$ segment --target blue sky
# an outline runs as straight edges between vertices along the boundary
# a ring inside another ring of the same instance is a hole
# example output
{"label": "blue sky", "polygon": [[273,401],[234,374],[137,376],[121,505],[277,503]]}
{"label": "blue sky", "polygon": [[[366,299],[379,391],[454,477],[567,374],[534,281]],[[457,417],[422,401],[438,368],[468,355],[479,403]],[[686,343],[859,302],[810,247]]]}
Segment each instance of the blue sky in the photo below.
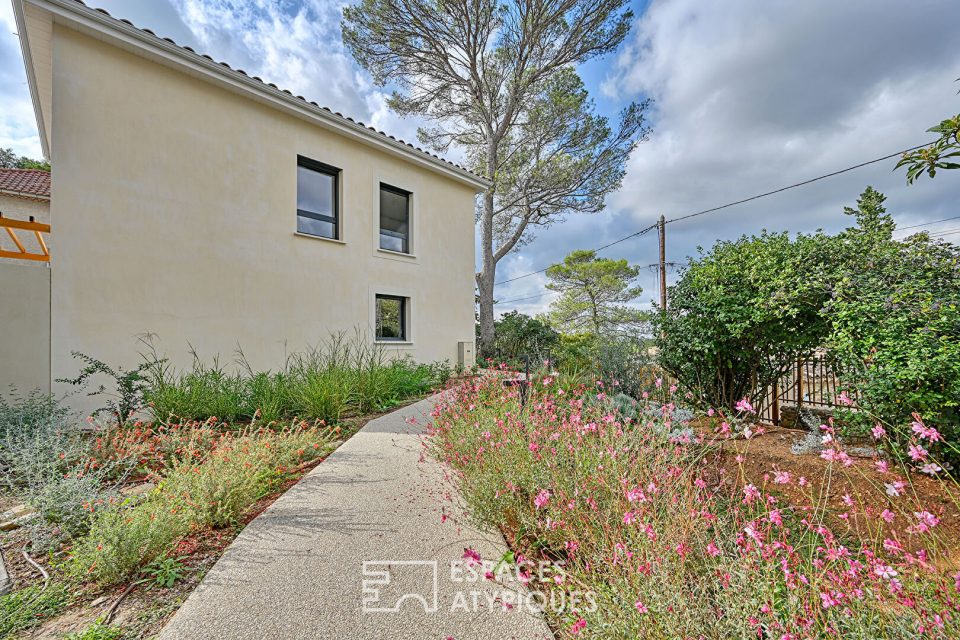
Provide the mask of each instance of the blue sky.
{"label": "blue sky", "polygon": [[[661,212],[670,218],[786,185],[916,145],[930,138],[924,131],[944,117],[960,112],[960,29],[960,3],[955,0],[845,0],[724,0],[653,0],[633,3],[637,19],[625,45],[615,54],[586,64],[580,71],[601,112],[612,117],[626,103],[649,95],[656,101],[651,138],[633,153],[622,189],[608,198],[607,210],[595,216],[571,218],[555,225],[500,264],[499,281],[549,265],[573,249],[597,247],[652,223]],[[339,16],[344,3],[315,0],[90,0],[91,4],[209,54],[405,139],[414,140],[417,122],[399,118],[386,109],[384,95],[352,61],[340,41]],[[960,215],[960,170],[909,186],[889,161],[719,213],[668,227],[668,260],[681,262],[700,246],[762,230],[835,231],[847,224],[842,212],[868,183],[888,194],[888,208],[903,226]],[[0,146],[34,157],[40,153],[9,0],[0,1]],[[647,266],[657,258],[654,234],[615,246],[604,254]],[[539,275],[497,287],[501,301],[542,293],[544,281]],[[535,313],[544,309],[551,296],[498,307]],[[643,274],[644,303],[657,295],[652,271]],[[928,227],[932,230],[960,229],[959,220]]]}

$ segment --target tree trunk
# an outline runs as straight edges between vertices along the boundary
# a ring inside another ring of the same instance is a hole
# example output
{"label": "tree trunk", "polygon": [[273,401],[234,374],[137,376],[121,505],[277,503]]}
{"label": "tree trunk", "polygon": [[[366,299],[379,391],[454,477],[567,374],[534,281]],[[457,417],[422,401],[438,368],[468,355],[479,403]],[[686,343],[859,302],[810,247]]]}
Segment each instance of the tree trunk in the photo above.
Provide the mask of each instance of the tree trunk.
{"label": "tree trunk", "polygon": [[[483,195],[483,206],[481,214],[481,271],[478,275],[480,339],[479,352],[483,358],[494,356],[495,340],[494,313],[494,287],[496,271],[496,262],[493,245],[494,188],[490,187]],[[492,127],[487,127],[486,177],[494,181],[497,165],[497,142],[494,138]]]}
{"label": "tree trunk", "polygon": [[493,194],[491,189],[486,192],[483,197],[483,209],[481,215],[481,271],[478,275],[480,338],[479,353],[483,358],[494,356],[495,331],[494,326],[494,287],[496,267],[493,250]]}

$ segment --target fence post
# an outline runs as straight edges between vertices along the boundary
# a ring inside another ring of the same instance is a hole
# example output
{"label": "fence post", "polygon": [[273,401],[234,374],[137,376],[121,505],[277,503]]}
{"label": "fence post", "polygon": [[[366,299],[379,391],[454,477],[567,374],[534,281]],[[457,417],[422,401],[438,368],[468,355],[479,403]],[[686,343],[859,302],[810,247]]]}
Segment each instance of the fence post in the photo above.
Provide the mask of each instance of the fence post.
{"label": "fence post", "polygon": [[780,410],[779,403],[778,380],[774,379],[772,387],[773,396],[772,405],[772,421],[775,426],[780,426]]}
{"label": "fence post", "polygon": [[798,421],[799,419],[799,412],[803,402],[803,361],[798,359],[797,363],[796,384],[797,401]]}

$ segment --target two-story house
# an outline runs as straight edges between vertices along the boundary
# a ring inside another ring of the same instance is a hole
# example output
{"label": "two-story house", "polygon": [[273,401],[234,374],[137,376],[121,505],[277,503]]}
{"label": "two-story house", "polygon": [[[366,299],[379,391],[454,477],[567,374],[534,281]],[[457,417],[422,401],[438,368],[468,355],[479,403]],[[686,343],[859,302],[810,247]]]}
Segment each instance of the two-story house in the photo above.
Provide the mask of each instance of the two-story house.
{"label": "two-story house", "polygon": [[203,356],[230,356],[239,345],[255,368],[282,368],[286,354],[317,343],[332,332],[358,329],[394,351],[422,361],[457,360],[461,350],[471,351],[474,332],[474,198],[489,182],[463,168],[250,75],[75,0],[13,0],[42,146],[53,167],[51,193],[50,375],[53,379],[75,374],[77,365],[69,353],[75,349],[111,363],[129,366],[137,363],[137,336],[150,332],[177,366],[189,363],[188,342]]}

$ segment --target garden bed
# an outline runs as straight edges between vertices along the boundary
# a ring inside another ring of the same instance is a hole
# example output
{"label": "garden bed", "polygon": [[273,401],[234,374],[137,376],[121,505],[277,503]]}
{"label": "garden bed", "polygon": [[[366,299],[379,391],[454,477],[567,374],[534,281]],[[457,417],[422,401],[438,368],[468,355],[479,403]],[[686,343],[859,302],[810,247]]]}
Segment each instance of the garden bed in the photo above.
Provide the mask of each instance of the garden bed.
{"label": "garden bed", "polygon": [[[75,384],[112,379],[116,386],[100,416],[79,428],[77,418],[52,398],[36,395],[9,400],[0,396],[0,481],[5,487],[4,508],[23,502],[37,511],[11,532],[0,532],[0,543],[15,590],[0,599],[0,637],[98,639],[150,637],[158,632],[245,525],[372,418],[423,398],[446,384],[453,371],[446,364],[421,365],[408,360],[389,360],[378,350],[336,339],[304,356],[282,373],[229,371],[197,362],[191,370],[175,372],[155,355],[136,371],[117,370],[87,356],[79,356],[86,364]],[[48,579],[21,554],[24,549],[49,575]],[[151,422],[135,419],[143,413],[152,414]]]}
{"label": "garden bed", "polygon": [[[502,530],[518,560],[547,561],[555,566],[549,580],[529,583],[552,601],[580,592],[592,593],[597,607],[571,606],[545,612],[558,637],[605,638],[770,637],[792,639],[835,636],[909,638],[951,638],[960,633],[960,569],[957,538],[958,503],[952,480],[925,476],[889,458],[853,459],[835,439],[827,438],[823,454],[793,455],[791,442],[802,433],[774,429],[745,439],[741,431],[719,437],[708,420],[693,428],[667,398],[631,405],[610,401],[596,386],[570,385],[552,375],[537,380],[524,406],[517,392],[494,377],[472,382],[437,407],[430,446],[455,472],[468,511],[479,524]],[[828,424],[821,435],[833,437]]]}

